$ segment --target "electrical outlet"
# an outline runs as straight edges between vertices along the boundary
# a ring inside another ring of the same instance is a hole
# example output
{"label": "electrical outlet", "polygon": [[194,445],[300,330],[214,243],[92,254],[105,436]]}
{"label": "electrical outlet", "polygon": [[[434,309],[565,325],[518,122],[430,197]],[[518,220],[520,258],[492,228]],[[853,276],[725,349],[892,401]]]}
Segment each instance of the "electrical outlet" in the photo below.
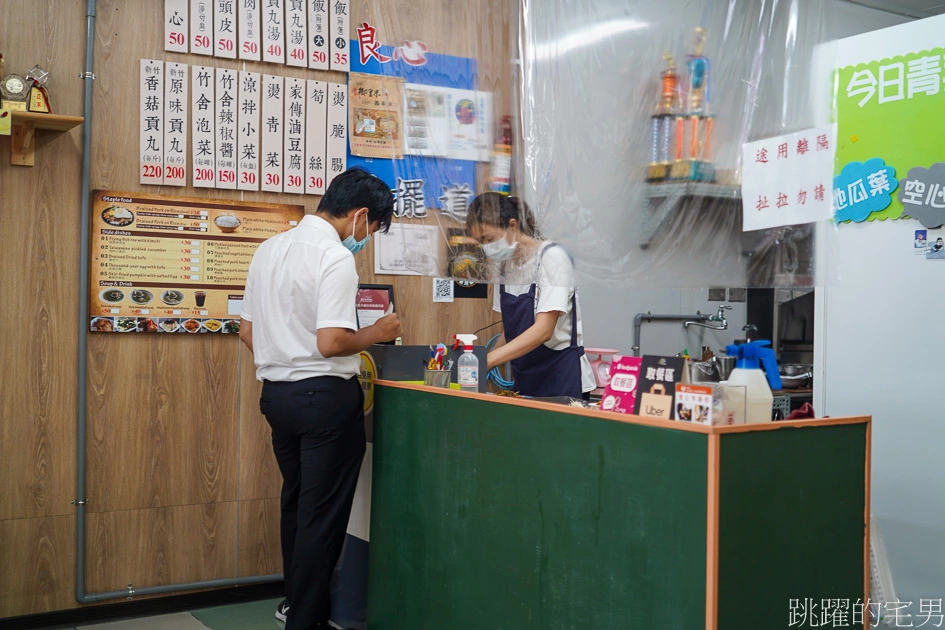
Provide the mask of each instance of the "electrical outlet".
{"label": "electrical outlet", "polygon": [[726,294],[727,290],[724,288],[709,288],[708,293],[708,301],[715,302],[726,302]]}
{"label": "electrical outlet", "polygon": [[729,302],[737,302],[741,303],[746,302],[747,290],[744,288],[731,288],[729,291]]}

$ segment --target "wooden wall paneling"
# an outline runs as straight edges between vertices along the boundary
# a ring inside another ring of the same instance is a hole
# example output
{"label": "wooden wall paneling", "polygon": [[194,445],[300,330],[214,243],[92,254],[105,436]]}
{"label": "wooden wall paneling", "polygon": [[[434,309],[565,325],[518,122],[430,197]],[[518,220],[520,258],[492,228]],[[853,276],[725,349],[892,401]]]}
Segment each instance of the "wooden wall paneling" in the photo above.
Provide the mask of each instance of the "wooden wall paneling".
{"label": "wooden wall paneling", "polygon": [[271,430],[265,418],[259,411],[259,398],[261,390],[261,383],[255,379],[255,368],[252,354],[243,346],[240,352],[240,443],[239,498],[241,502],[254,499],[266,499],[279,497],[281,492],[282,478],[272,449]]}
{"label": "wooden wall paneling", "polygon": [[128,583],[140,587],[233,577],[236,572],[236,501],[232,502],[88,514],[86,587],[90,593],[124,589]]}
{"label": "wooden wall paneling", "polygon": [[77,605],[74,598],[75,534],[75,518],[72,514],[46,517],[6,520],[0,521],[0,618],[72,608]]}
{"label": "wooden wall paneling", "polygon": [[[75,380],[67,375],[76,371],[76,313],[78,266],[77,217],[80,189],[80,130],[64,133],[36,133],[35,167],[10,166],[10,136],[0,138],[0,186],[5,200],[0,211],[0,284],[5,292],[0,308],[3,331],[0,347],[0,380],[3,384],[0,401],[0,457],[4,471],[0,485],[0,520],[70,514],[74,490]],[[81,94],[74,78],[80,68],[81,36],[71,31],[71,23],[83,13],[80,7],[66,7],[58,13],[39,3],[25,1],[0,3],[0,24],[30,24],[30,28],[7,28],[0,49],[6,62],[6,71],[25,74],[32,65],[40,62],[52,73],[50,88],[57,113],[81,114]],[[55,45],[45,34],[61,39]]]}
{"label": "wooden wall paneling", "polygon": [[242,501],[238,503],[239,543],[238,570],[239,576],[271,575],[283,572],[280,539],[280,499],[269,499]]}
{"label": "wooden wall paneling", "polygon": [[236,446],[238,387],[236,368],[238,353],[235,338],[219,335],[202,335],[196,338],[182,335],[112,335],[91,335],[89,341],[89,404],[88,481],[89,509],[94,512],[226,501],[236,499]]}

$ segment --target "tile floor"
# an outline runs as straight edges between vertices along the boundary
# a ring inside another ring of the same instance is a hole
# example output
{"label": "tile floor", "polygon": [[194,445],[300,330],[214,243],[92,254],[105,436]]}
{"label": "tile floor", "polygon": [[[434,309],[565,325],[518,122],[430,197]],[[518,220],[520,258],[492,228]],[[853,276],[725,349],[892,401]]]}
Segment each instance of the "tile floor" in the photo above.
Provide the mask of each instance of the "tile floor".
{"label": "tile floor", "polygon": [[101,623],[89,625],[81,625],[75,630],[281,630],[285,626],[274,618],[274,612],[281,598],[196,610],[195,611]]}

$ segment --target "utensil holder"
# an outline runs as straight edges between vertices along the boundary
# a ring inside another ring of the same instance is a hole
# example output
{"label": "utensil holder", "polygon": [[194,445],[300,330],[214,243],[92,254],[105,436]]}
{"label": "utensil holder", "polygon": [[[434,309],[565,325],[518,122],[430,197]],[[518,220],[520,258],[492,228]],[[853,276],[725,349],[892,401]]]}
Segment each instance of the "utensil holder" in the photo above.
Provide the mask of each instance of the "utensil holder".
{"label": "utensil holder", "polygon": [[451,370],[434,370],[424,369],[424,385],[433,387],[449,389],[451,381]]}

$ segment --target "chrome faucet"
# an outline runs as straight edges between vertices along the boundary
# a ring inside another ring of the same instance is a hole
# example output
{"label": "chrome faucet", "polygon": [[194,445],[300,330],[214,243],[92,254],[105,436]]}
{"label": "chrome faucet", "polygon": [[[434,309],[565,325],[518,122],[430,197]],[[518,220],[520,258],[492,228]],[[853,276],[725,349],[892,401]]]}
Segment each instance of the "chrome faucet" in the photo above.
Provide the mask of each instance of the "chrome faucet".
{"label": "chrome faucet", "polygon": [[703,327],[712,330],[727,330],[728,324],[725,314],[725,310],[732,310],[733,306],[720,304],[717,313],[711,316],[704,316],[699,312],[700,318],[696,321],[688,321],[684,322],[684,327],[687,328],[691,326]]}

